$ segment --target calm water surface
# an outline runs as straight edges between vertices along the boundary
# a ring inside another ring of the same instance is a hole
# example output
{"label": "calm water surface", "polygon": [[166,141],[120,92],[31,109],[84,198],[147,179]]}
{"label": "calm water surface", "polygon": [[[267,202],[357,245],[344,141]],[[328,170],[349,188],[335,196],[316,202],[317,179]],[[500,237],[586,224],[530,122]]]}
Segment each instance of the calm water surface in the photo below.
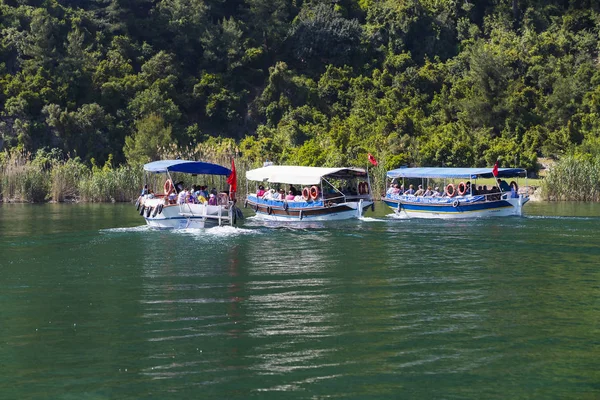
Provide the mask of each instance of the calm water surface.
{"label": "calm water surface", "polygon": [[600,204],[529,203],[524,217],[470,221],[392,220],[381,205],[364,220],[288,227],[270,226],[247,218],[241,228],[214,228],[201,232],[189,230],[171,232],[147,230],[132,205],[0,205],[0,398],[5,399],[301,399],[332,398],[375,399],[600,399]]}

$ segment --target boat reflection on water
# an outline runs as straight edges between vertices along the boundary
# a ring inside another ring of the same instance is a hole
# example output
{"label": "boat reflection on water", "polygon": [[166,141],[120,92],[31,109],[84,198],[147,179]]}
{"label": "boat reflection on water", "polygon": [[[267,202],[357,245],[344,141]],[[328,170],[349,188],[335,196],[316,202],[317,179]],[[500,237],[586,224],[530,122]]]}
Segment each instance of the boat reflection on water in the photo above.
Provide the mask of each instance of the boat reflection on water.
{"label": "boat reflection on water", "polygon": [[280,221],[268,220],[255,216],[246,219],[244,226],[247,227],[261,227],[274,228],[297,229],[325,229],[327,226],[327,222],[305,221]]}

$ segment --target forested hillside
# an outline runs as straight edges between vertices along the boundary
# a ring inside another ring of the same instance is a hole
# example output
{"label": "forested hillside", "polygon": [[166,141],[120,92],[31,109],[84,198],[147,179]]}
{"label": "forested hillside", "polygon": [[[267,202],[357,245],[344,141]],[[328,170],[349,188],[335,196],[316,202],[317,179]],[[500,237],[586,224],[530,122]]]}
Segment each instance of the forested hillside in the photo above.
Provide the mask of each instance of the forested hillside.
{"label": "forested hillside", "polygon": [[0,143],[5,159],[10,152],[35,153],[39,148],[53,149],[56,156],[103,164],[111,157],[111,164],[142,162],[166,155],[197,156],[213,146],[256,164],[267,158],[280,163],[311,165],[365,165],[370,151],[386,169],[404,165],[489,166],[499,157],[504,165],[519,165],[535,171],[537,157],[559,157],[576,149],[597,152],[600,132],[599,3],[592,0],[333,0],[329,1],[275,0],[0,0]]}

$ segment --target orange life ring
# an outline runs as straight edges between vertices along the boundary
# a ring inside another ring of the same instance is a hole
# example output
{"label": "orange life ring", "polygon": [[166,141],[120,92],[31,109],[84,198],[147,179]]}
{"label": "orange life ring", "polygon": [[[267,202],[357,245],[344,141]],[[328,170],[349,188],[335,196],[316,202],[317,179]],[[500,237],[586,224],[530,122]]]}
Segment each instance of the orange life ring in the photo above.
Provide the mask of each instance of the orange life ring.
{"label": "orange life ring", "polygon": [[460,182],[457,187],[457,191],[460,196],[463,196],[467,191],[466,185],[464,182]]}
{"label": "orange life ring", "polygon": [[446,186],[445,190],[448,197],[453,197],[456,195],[456,191],[454,185],[451,183]]}
{"label": "orange life ring", "polygon": [[310,196],[312,200],[316,200],[318,196],[318,191],[319,193],[317,186],[312,186],[310,189]]}
{"label": "orange life ring", "polygon": [[164,187],[163,187],[165,195],[169,195],[173,190],[174,189],[172,181],[169,179],[167,179],[164,184]]}
{"label": "orange life ring", "polygon": [[369,184],[367,182],[363,182],[363,190],[364,194],[369,194]]}
{"label": "orange life ring", "polygon": [[306,201],[310,200],[311,196],[310,195],[310,189],[308,187],[304,187],[302,190],[302,196],[305,201]]}

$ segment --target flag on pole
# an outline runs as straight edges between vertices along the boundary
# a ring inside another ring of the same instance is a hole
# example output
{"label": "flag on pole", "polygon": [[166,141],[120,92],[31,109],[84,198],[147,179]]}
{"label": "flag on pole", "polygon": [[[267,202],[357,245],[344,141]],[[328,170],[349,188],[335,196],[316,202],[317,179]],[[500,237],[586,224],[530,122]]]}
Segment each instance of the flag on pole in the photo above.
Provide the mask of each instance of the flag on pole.
{"label": "flag on pole", "polygon": [[496,161],[493,168],[492,173],[494,177],[497,177],[498,175],[498,161]]}
{"label": "flag on pole", "polygon": [[371,164],[375,166],[379,165],[378,164],[377,160],[374,157],[371,153],[368,153],[368,159]]}
{"label": "flag on pole", "polygon": [[231,172],[227,179],[227,182],[230,186],[230,191],[233,192],[237,192],[237,177],[236,170],[233,158],[231,160]]}

